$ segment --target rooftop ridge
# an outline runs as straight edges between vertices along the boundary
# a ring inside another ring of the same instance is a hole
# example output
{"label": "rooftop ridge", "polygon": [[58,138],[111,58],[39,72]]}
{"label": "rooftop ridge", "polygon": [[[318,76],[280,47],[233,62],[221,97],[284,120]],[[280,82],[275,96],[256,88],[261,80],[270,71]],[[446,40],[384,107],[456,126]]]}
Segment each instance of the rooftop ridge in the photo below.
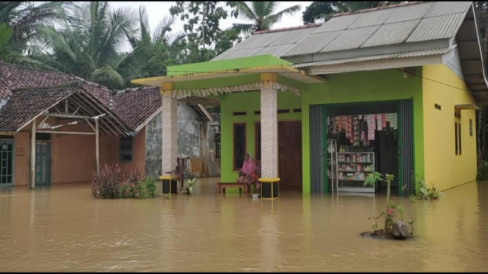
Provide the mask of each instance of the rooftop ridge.
{"label": "rooftop ridge", "polygon": [[413,5],[425,3],[425,1],[412,1],[414,2],[409,2],[382,6],[366,9],[359,10],[355,11],[346,12],[336,13],[332,15],[332,18],[349,15],[356,14],[365,13],[380,10],[395,8],[400,7]]}
{"label": "rooftop ridge", "polygon": [[288,31],[292,30],[303,29],[308,28],[321,26],[324,23],[316,23],[314,24],[309,24],[300,26],[284,28],[269,30],[256,31],[252,33],[252,35],[257,34],[273,33],[275,32]]}
{"label": "rooftop ridge", "polygon": [[65,76],[76,77],[74,75],[62,72],[58,70],[44,69],[17,64],[5,63],[7,62],[0,61],[0,66],[5,66],[19,69],[23,70],[27,70],[39,72],[44,73],[49,73],[61,75]]}

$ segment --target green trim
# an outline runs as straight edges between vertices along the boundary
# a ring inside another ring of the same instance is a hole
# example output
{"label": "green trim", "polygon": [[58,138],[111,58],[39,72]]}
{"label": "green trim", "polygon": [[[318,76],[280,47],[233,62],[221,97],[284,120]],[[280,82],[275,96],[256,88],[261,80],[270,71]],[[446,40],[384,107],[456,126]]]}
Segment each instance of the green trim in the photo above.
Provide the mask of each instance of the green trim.
{"label": "green trim", "polygon": [[[321,151],[324,151],[324,149],[327,149],[327,140],[328,142],[327,133],[328,129],[327,124],[326,125],[328,115],[327,114],[327,109],[325,105],[321,106],[322,123],[323,129],[323,142],[322,146]],[[327,167],[328,157],[329,153],[326,153],[326,156],[322,155],[323,163],[322,170],[323,168],[324,184],[324,193],[328,193],[328,176],[327,172],[328,168]]]}
{"label": "green trim", "polygon": [[400,125],[400,121],[402,120],[402,116],[400,110],[400,106],[401,102],[399,102],[397,106],[397,134],[398,138],[397,147],[397,173],[398,179],[397,177],[398,187],[398,196],[401,197],[403,196],[402,192],[403,186],[403,181],[399,179],[404,177],[403,176],[403,155],[402,153],[398,153],[400,147],[401,148],[403,144],[402,132],[403,134],[402,128]]}
{"label": "green trim", "polygon": [[169,66],[167,68],[167,76],[180,75],[189,75],[197,73],[211,72],[215,72],[229,70],[237,70],[247,68],[254,68],[266,66],[280,65],[284,65],[288,66],[292,65],[292,63],[269,54],[264,55],[230,59],[214,61],[210,61],[197,63]]}

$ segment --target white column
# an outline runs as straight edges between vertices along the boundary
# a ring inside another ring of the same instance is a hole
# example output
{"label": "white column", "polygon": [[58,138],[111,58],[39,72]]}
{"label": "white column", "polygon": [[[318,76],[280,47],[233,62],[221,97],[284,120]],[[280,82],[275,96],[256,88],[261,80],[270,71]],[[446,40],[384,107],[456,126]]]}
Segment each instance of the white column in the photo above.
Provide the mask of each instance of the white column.
{"label": "white column", "polygon": [[36,160],[35,162],[36,154],[36,120],[34,119],[31,126],[31,163],[30,170],[31,168],[30,176],[31,174],[30,183],[30,188],[33,189],[35,188],[35,174]]}
{"label": "white column", "polygon": [[[163,88],[161,92],[162,96],[162,172],[161,176],[165,176],[170,175],[165,172],[170,172],[176,167],[177,161],[177,101],[176,97],[172,96],[172,91],[167,89],[163,85]],[[167,84],[172,84],[170,83],[164,83]]]}
{"label": "white column", "polygon": [[261,82],[261,178],[278,178],[278,139],[277,102],[277,90],[273,86],[273,81],[266,80]]}
{"label": "white column", "polygon": [[97,177],[99,176],[100,172],[100,163],[99,158],[100,160],[99,153],[99,125],[98,121],[99,117],[95,118],[95,133],[96,151],[96,165]]}

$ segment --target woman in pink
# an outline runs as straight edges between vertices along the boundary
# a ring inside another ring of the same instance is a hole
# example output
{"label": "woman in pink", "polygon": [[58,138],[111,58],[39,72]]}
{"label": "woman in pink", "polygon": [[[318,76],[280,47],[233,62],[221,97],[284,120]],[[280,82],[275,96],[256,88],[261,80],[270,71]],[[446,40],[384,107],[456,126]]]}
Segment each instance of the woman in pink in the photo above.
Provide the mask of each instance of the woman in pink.
{"label": "woman in pink", "polygon": [[243,183],[251,184],[255,182],[256,182],[256,190],[259,190],[259,185],[257,182],[257,166],[255,162],[252,159],[249,153],[246,153],[242,168],[238,171],[239,173],[239,177],[236,182]]}

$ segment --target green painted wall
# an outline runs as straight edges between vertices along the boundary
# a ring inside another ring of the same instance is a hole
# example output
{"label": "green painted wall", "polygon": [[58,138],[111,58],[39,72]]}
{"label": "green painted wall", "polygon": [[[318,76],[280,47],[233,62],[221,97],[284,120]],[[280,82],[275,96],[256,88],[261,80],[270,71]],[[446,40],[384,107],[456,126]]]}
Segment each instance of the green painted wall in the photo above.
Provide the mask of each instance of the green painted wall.
{"label": "green painted wall", "polygon": [[[302,170],[303,178],[302,190],[304,194],[310,194],[310,162],[309,105],[316,105],[361,102],[393,101],[411,99],[413,104],[414,122],[414,166],[416,175],[424,176],[423,134],[422,81],[420,77],[407,77],[399,70],[383,70],[379,71],[371,71],[328,75],[326,83],[305,85],[300,97],[288,92],[278,92],[278,109],[289,108],[302,108],[302,113],[278,114],[278,120],[302,120]],[[253,111],[260,110],[260,92],[252,92],[234,93],[230,95],[222,95],[218,97],[221,101],[221,181],[235,181],[237,176],[233,169],[233,123],[246,123],[246,150],[254,156],[255,140],[254,130],[256,122],[260,119],[259,115],[255,115]],[[247,116],[233,116],[233,112],[241,112],[246,110]],[[415,73],[421,75],[420,67]]]}
{"label": "green painted wall", "polygon": [[[307,89],[302,96],[302,158],[303,180],[302,189],[304,194],[310,193],[310,150],[309,105],[334,104],[338,103],[359,102],[367,102],[390,101],[408,99],[412,99],[414,116],[414,167],[417,174],[423,175],[423,143],[422,86],[421,78],[411,76],[407,77],[399,70],[381,70],[379,71],[374,71],[334,74],[327,76],[328,80],[326,83],[309,85]],[[420,68],[416,74],[421,75]]]}
{"label": "green painted wall", "polygon": [[[254,92],[233,93],[232,95],[222,95],[218,97],[221,101],[220,107],[221,107],[221,181],[236,181],[237,175],[233,169],[233,123],[246,123],[246,151],[251,153],[254,158],[255,154],[255,123],[260,121],[260,115],[253,113],[260,110],[260,92]],[[295,120],[301,120],[301,113],[297,112],[293,112],[293,108],[300,108],[300,103],[301,97],[295,95],[287,91],[278,91],[278,109],[290,109],[290,113],[278,114],[278,121]],[[242,112],[244,111],[248,114],[244,116],[234,116],[232,112]]]}

